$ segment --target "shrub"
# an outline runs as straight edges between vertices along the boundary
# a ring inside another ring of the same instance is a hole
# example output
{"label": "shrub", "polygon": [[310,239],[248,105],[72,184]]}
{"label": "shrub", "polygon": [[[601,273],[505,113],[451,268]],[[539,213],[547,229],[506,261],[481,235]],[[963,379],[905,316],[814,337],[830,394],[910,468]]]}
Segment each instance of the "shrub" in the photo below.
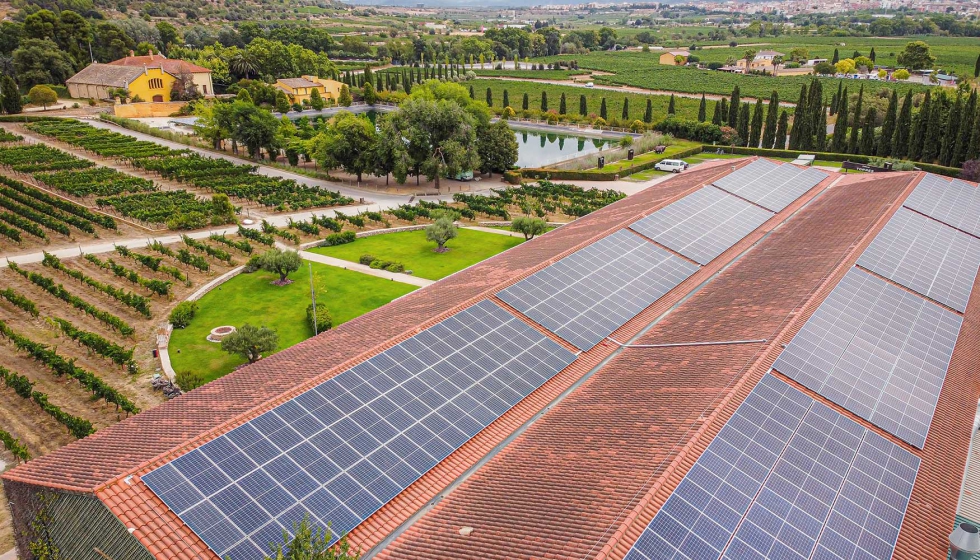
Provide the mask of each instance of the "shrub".
{"label": "shrub", "polygon": [[244,268],[243,272],[248,273],[252,273],[260,269],[261,269],[261,255],[254,255],[249,259]]}
{"label": "shrub", "polygon": [[380,259],[376,259],[369,263],[369,266],[373,269],[382,269],[386,262]]}
{"label": "shrub", "polygon": [[314,306],[312,303],[307,306],[306,313],[306,320],[311,330],[318,334],[324,332],[332,327],[332,320],[329,314],[326,304],[318,302],[315,309],[315,321],[314,318]]}
{"label": "shrub", "polygon": [[970,181],[976,181],[980,180],[980,160],[976,159],[970,160],[963,163],[961,172],[960,173],[960,178]]}
{"label": "shrub", "polygon": [[519,185],[522,181],[522,177],[520,171],[512,170],[508,170],[503,173],[503,179],[507,182],[514,185]]}
{"label": "shrub", "polygon": [[653,127],[658,131],[670,134],[675,137],[707,143],[718,142],[722,137],[722,131],[720,127],[709,122],[701,122],[673,117],[669,117]]}
{"label": "shrub", "polygon": [[356,240],[356,233],[347,230],[346,232],[336,233],[328,235],[319,245],[321,247],[327,247],[345,244],[353,242]]}
{"label": "shrub", "polygon": [[199,373],[188,371],[180,371],[176,373],[175,382],[183,392],[189,392],[205,384],[203,376]]}
{"label": "shrub", "polygon": [[199,305],[193,301],[185,301],[178,304],[171,312],[169,316],[170,323],[176,328],[182,329],[187,327],[196,314]]}
{"label": "shrub", "polygon": [[375,257],[369,254],[362,254],[359,259],[359,263],[363,265],[371,265],[372,262],[376,260]]}
{"label": "shrub", "polygon": [[399,262],[390,262],[383,268],[387,271],[395,273],[399,273],[404,272],[405,268],[403,264]]}

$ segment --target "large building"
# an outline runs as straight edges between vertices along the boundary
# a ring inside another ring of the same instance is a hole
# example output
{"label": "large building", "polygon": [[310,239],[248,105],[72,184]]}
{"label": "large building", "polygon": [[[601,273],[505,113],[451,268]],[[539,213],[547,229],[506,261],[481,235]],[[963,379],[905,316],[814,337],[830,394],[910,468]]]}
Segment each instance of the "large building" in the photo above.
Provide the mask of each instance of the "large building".
{"label": "large building", "polygon": [[309,75],[305,75],[299,78],[280,78],[273,86],[285,93],[291,104],[302,104],[310,101],[313,91],[317,91],[325,100],[332,100],[336,103],[339,98],[343,83],[335,80]]}
{"label": "large building", "polygon": [[177,59],[168,59],[165,55],[152,53],[142,56],[136,56],[131,51],[130,56],[104,64],[100,63],[92,63],[66,81],[70,96],[74,98],[107,99],[113,96],[113,90],[126,89],[131,98],[137,98],[147,102],[170,102],[174,81],[183,80],[196,89],[201,95],[212,96],[214,92],[210,69]]}
{"label": "large building", "polygon": [[975,370],[980,339],[980,298],[972,298],[980,256],[980,192],[975,185],[918,172],[844,175],[754,159],[704,164],[148,411],[3,474],[21,555],[40,531],[70,559],[260,559],[270,543],[304,516],[347,537],[370,558],[411,559],[893,558],[943,559],[955,520],[980,518],[980,461],[969,460],[980,388]]}

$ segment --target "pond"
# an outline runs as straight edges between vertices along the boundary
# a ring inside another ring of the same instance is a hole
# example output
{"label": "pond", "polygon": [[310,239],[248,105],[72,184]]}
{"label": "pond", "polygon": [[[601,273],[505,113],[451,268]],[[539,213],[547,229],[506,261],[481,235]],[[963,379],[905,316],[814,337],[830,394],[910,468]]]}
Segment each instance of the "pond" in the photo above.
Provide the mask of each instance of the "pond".
{"label": "pond", "polygon": [[615,142],[608,139],[578,137],[532,131],[514,130],[519,149],[519,156],[516,165],[521,168],[532,167],[540,167],[598,152],[602,149],[613,147]]}

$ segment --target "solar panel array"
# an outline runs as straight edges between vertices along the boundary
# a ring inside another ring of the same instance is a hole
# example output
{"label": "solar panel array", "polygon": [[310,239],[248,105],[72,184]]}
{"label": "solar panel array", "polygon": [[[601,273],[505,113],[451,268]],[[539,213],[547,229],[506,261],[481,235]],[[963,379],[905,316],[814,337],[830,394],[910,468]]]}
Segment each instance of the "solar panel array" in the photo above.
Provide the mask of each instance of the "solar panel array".
{"label": "solar panel array", "polygon": [[932,174],[926,174],[906,200],[904,206],[975,236],[980,236],[980,189],[969,183],[958,180],[949,181]]}
{"label": "solar panel array", "polygon": [[980,263],[980,239],[907,209],[901,207],[858,259],[857,264],[893,281],[961,312],[965,312]]}
{"label": "solar panel array", "polygon": [[780,355],[772,367],[776,370],[900,438],[920,448],[924,445],[962,321],[959,315],[856,268],[852,268]]}
{"label": "solar panel array", "polygon": [[760,159],[715,181],[714,185],[724,190],[775,212],[780,211],[829,176],[825,172],[811,168],[801,168],[788,164],[778,165],[767,160]]}
{"label": "solar panel array", "polygon": [[485,301],[466,309],[221,436],[141,477],[144,482],[219,556],[242,560],[263,559],[271,542],[280,542],[283,529],[289,530],[306,515],[316,527],[331,524],[334,540],[350,531],[439,462],[573,361],[576,356],[494,303]]}
{"label": "solar panel array", "polygon": [[498,293],[500,299],[578,348],[588,350],[698,270],[697,266],[626,230],[620,230],[572,254]]}
{"label": "solar panel array", "polygon": [[626,555],[626,560],[725,559],[891,559],[918,468],[919,458],[768,374],[754,389],[706,449]]}
{"label": "solar panel array", "polygon": [[724,192],[714,187],[706,186],[632,224],[630,228],[703,265],[713,260],[772,217],[772,213]]}

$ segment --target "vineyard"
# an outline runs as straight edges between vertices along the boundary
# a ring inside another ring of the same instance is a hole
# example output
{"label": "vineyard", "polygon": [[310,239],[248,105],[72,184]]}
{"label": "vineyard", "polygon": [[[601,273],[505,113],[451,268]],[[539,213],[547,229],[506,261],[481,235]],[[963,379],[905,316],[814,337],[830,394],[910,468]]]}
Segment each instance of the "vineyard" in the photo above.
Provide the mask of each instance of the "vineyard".
{"label": "vineyard", "polygon": [[[205,192],[226,194],[234,200],[252,202],[277,211],[292,211],[311,208],[348,205],[354,201],[336,192],[300,184],[293,180],[259,175],[256,166],[235,164],[227,160],[206,157],[184,150],[173,150],[148,141],[141,141],[124,134],[102,129],[75,120],[66,119],[54,121],[41,121],[25,125],[27,129],[77,147],[102,157],[124,162],[133,167]],[[132,181],[127,189],[116,192],[97,192],[90,193],[103,197],[113,197],[112,206],[125,215],[148,221],[147,216],[159,220],[148,207],[158,200],[151,198],[136,198],[133,202],[117,200],[119,196],[126,199],[126,193],[139,193],[156,189],[148,182]],[[173,207],[176,211],[198,212],[203,209],[184,205],[182,200]],[[57,183],[52,186],[63,189],[67,183],[49,175]],[[4,156],[0,153],[0,164]]]}
{"label": "vineyard", "polygon": [[[45,255],[44,263],[11,265],[0,273],[0,407],[6,412],[0,426],[0,439],[13,455],[23,458],[41,455],[163,401],[162,394],[151,389],[149,381],[160,365],[152,354],[160,322],[165,322],[170,309],[194,290],[247,258],[247,254],[220,242],[208,239],[136,250],[117,246],[115,253],[95,255],[87,254],[68,259]],[[194,264],[181,263],[181,254],[186,252]],[[200,261],[206,263],[207,272],[200,271]]]}
{"label": "vineyard", "polygon": [[[581,67],[613,73],[614,75],[596,77],[595,82],[640,87],[654,90],[729,96],[736,84],[740,87],[741,95],[745,97],[768,98],[773,90],[777,90],[782,100],[795,100],[799,95],[801,86],[810,82],[813,77],[807,75],[778,77],[735,74],[725,72],[660,65],[656,51],[647,53],[632,51],[609,52],[603,51],[575,56]],[[910,89],[915,92],[924,92],[929,88],[924,85],[878,81],[864,82],[866,94],[876,95],[880,90],[897,90],[900,96]],[[829,102],[836,89],[838,79],[821,77],[824,82],[825,101]],[[543,59],[551,62],[561,60],[560,56]]]}

